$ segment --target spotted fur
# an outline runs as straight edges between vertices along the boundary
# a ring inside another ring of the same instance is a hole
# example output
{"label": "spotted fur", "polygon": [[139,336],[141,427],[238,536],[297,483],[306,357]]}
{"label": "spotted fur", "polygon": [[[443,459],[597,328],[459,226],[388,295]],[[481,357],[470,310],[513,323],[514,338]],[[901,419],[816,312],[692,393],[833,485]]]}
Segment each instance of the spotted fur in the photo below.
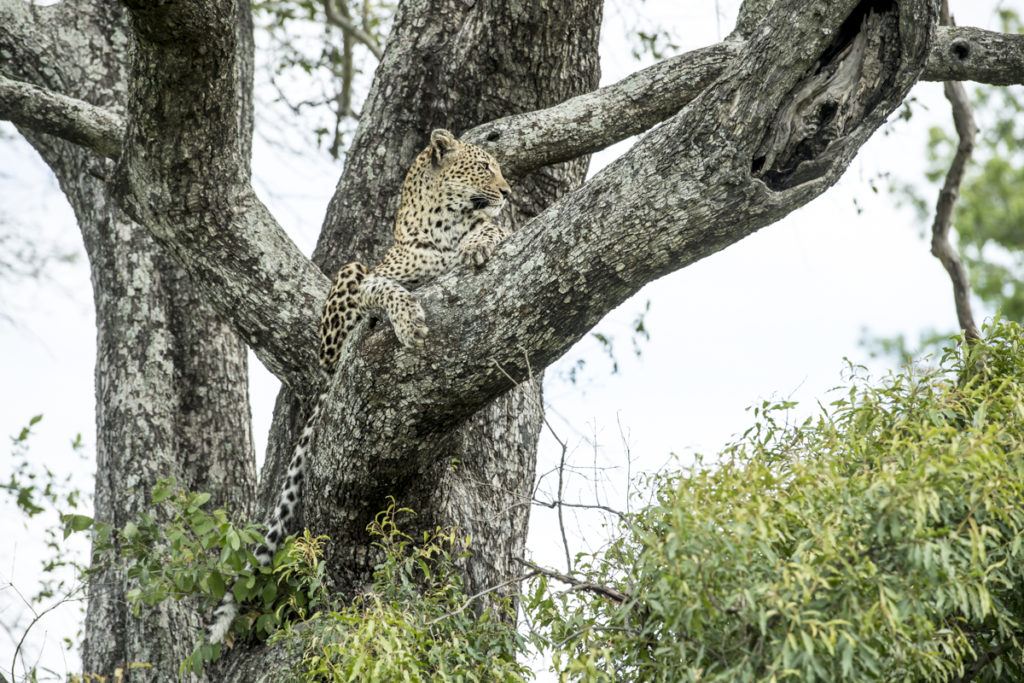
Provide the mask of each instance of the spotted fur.
{"label": "spotted fur", "polygon": [[[451,268],[457,262],[481,267],[490,257],[496,245],[510,233],[494,221],[511,193],[495,159],[483,149],[456,139],[450,132],[438,129],[432,132],[428,147],[417,156],[404,181],[394,231],[394,243],[372,271],[356,261],[339,269],[321,315],[319,363],[326,378],[334,373],[345,339],[362,319],[374,313],[388,317],[400,342],[409,348],[422,345],[428,333],[424,311],[409,289],[419,286]],[[298,510],[310,442],[323,409],[326,389],[314,399],[289,464],[278,502],[271,515],[265,540],[254,554],[262,567],[270,563]],[[210,643],[224,640],[238,611],[230,590],[217,609],[208,633]]]}

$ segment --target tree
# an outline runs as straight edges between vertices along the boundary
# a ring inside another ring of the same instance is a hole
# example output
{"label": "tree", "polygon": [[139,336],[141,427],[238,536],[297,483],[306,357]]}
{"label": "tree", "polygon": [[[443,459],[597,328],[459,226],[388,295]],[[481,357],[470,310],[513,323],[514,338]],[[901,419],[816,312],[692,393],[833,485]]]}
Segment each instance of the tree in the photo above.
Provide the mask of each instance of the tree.
{"label": "tree", "polygon": [[[245,2],[88,2],[41,7],[0,0],[0,114],[15,122],[53,169],[77,214],[92,269],[98,326],[96,518],[118,527],[150,507],[149,490],[168,475],[250,519],[272,499],[297,426],[299,402],[315,383],[316,322],[332,270],[350,259],[373,261],[385,248],[404,170],[432,127],[446,126],[491,149],[517,190],[510,220],[520,229],[479,274],[459,269],[420,291],[432,333],[423,351],[400,350],[389,331],[365,330],[334,383],[306,489],[305,525],[331,537],[325,563],[334,591],[351,596],[368,582],[374,560],[366,527],[391,496],[417,511],[421,528],[456,525],[478,541],[462,567],[471,592],[508,583],[523,546],[539,423],[538,375],[606,312],[648,281],[714,253],[789,213],[827,190],[918,79],[961,79],[1000,84],[1024,82],[1024,39],[972,29],[938,28],[936,2],[746,0],[735,33],[719,44],[672,58],[595,92],[601,3],[594,0],[512,2],[406,1],[399,6],[312,261],[300,255],[249,186],[253,52],[251,12]],[[154,679],[174,670],[193,644],[179,634],[199,631],[201,617],[189,602],[163,604],[135,620],[125,610],[126,579],[115,548],[113,562],[95,580],[86,621],[85,670],[104,674],[131,662],[150,662]],[[284,383],[259,494],[256,498],[245,379],[247,346]],[[265,648],[235,650],[226,660],[222,680],[271,680],[288,662]],[[646,130],[640,144],[583,186],[587,153]]]}

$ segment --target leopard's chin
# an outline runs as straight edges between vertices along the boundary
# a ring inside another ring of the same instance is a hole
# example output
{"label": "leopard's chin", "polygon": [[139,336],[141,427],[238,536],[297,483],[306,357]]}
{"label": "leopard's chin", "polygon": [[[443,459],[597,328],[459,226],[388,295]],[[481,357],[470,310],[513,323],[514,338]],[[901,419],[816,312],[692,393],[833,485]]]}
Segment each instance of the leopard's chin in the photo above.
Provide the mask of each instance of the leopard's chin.
{"label": "leopard's chin", "polygon": [[496,202],[490,204],[483,209],[484,213],[491,218],[496,218],[504,207],[506,203],[504,199],[501,199]]}

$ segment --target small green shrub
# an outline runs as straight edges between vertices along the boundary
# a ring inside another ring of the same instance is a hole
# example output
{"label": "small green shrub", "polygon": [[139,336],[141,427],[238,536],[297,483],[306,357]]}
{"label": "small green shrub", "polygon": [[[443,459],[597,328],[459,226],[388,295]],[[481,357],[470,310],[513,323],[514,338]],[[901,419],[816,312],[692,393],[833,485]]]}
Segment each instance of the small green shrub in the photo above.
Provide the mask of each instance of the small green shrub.
{"label": "small green shrub", "polygon": [[[241,608],[232,630],[233,638],[254,637],[263,641],[287,621],[304,619],[328,602],[323,584],[322,547],[325,537],[314,537],[307,532],[298,537],[289,537],[278,550],[270,566],[260,567],[252,551],[264,539],[260,528],[251,524],[239,527],[232,523],[223,509],[205,510],[210,494],[183,491],[170,479],[161,479],[154,488],[150,499],[159,512],[143,512],[117,531],[98,525],[92,572],[96,571],[116,546],[132,586],[125,595],[137,616],[144,608],[171,599],[194,599],[201,613],[211,613],[230,589]],[[201,642],[182,666],[183,671],[200,672],[205,664],[219,657],[222,646]],[[90,524],[69,527],[65,533],[91,527],[91,519],[77,520],[69,518],[66,525],[82,520]]]}
{"label": "small green shrub", "polygon": [[[301,648],[303,656],[294,681],[523,681],[531,671],[517,660],[526,653],[526,641],[516,630],[510,600],[487,596],[467,596],[457,562],[468,555],[469,541],[452,530],[434,529],[416,540],[399,530],[396,517],[412,513],[393,504],[377,516],[368,529],[380,558],[369,590],[347,604],[330,595],[324,585],[323,549],[328,537],[304,534],[286,539],[268,567],[259,567],[251,550],[263,539],[256,526],[235,527],[223,510],[205,511],[210,495],[182,491],[170,480],[161,480],[153,490],[152,502],[161,508],[161,515],[145,512],[119,530],[96,526],[98,559],[117,545],[133,585],[126,594],[135,612],[169,599],[195,599],[201,612],[211,613],[229,589],[242,608],[232,630],[235,639],[254,638]],[[182,664],[181,670],[198,673],[221,654],[221,646],[202,642]],[[68,533],[94,527],[90,518],[67,518]]]}
{"label": "small green shrub", "polygon": [[530,669],[519,661],[526,653],[526,641],[516,630],[509,600],[481,596],[474,599],[465,594],[462,576],[455,563],[468,554],[469,539],[459,537],[454,531],[437,529],[414,539],[400,530],[395,517],[409,511],[392,507],[378,515],[369,530],[382,559],[375,569],[372,587],[349,604],[315,614],[306,623],[286,625],[272,640],[298,642],[305,652],[298,680],[332,681],[403,681],[516,682],[532,678]]}

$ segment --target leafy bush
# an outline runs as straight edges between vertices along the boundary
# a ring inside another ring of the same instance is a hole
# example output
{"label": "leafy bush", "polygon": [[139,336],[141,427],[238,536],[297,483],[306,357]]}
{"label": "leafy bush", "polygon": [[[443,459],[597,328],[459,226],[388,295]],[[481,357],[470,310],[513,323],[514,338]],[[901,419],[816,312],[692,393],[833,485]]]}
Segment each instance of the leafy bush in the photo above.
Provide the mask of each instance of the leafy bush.
{"label": "leafy bush", "polygon": [[[531,674],[517,659],[526,652],[526,640],[516,631],[510,600],[466,595],[457,562],[468,554],[469,541],[452,530],[437,529],[415,540],[398,529],[396,518],[411,511],[391,505],[368,528],[380,559],[367,592],[347,603],[329,594],[324,585],[323,549],[328,537],[309,534],[287,538],[269,566],[259,567],[251,550],[263,539],[256,526],[235,527],[222,509],[206,511],[209,494],[179,491],[172,480],[161,480],[153,490],[152,500],[162,513],[144,513],[117,531],[97,525],[99,556],[117,542],[134,586],[125,594],[136,612],[169,599],[196,599],[202,612],[210,613],[230,589],[242,609],[232,628],[234,638],[253,638],[301,648],[303,655],[294,680],[339,681],[521,681]],[[202,642],[182,664],[182,671],[198,672],[221,655],[221,646]]]}
{"label": "leafy bush", "polygon": [[[151,499],[157,510],[142,513],[117,531],[96,524],[97,542],[94,547],[93,573],[101,566],[107,553],[117,544],[121,557],[127,564],[127,576],[133,585],[125,594],[137,616],[143,608],[171,599],[194,599],[201,613],[210,614],[230,589],[241,609],[231,631],[235,637],[253,636],[263,641],[289,620],[304,619],[328,602],[323,583],[322,544],[326,537],[313,537],[308,532],[298,537],[289,537],[278,550],[270,566],[260,567],[252,551],[264,538],[256,525],[234,526],[223,509],[205,510],[210,494],[181,491],[172,479],[162,479],[153,488]],[[197,672],[221,654],[221,645],[201,643],[182,666],[183,670]]]}
{"label": "leafy bush", "polygon": [[299,642],[304,650],[300,679],[322,681],[409,681],[510,682],[526,680],[532,672],[518,660],[526,653],[526,641],[515,629],[509,600],[485,596],[467,597],[456,561],[468,553],[469,538],[460,538],[454,531],[437,529],[415,539],[400,531],[395,515],[411,512],[391,506],[370,525],[369,531],[382,558],[376,568],[372,587],[347,605],[319,613],[300,625],[288,625],[271,640]]}
{"label": "leafy bush", "polygon": [[630,594],[622,605],[585,591],[551,594],[541,577],[525,604],[563,677],[592,681],[805,681],[981,680],[1024,680],[1021,639],[1024,616],[1024,333],[1014,324],[989,327],[986,342],[962,354],[949,349],[933,372],[903,371],[875,388],[853,378],[851,388],[816,418],[790,428],[781,421],[789,403],[765,404],[756,411],[757,423],[715,461],[657,479],[658,497],[653,505],[629,519],[609,550],[582,563],[584,578]]}

